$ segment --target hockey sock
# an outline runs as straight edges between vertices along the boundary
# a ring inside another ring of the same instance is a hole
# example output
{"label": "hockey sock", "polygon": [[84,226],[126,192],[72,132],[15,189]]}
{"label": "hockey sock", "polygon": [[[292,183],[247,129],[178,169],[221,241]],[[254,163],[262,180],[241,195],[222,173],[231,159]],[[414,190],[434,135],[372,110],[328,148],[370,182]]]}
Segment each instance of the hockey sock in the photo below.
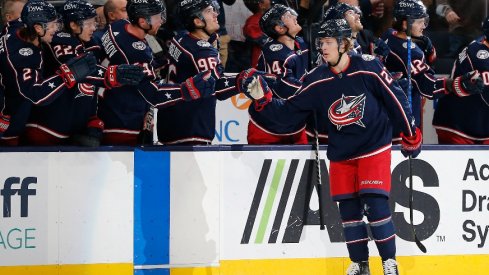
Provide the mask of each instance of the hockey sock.
{"label": "hockey sock", "polygon": [[388,202],[388,198],[383,196],[367,196],[363,198],[365,214],[368,218],[370,230],[377,246],[380,255],[383,261],[390,258],[395,258],[396,253],[395,236],[395,228],[391,218],[391,214]]}
{"label": "hockey sock", "polygon": [[361,199],[349,199],[339,201],[339,207],[344,233],[346,243],[350,258],[354,262],[368,261],[369,254],[368,247],[368,241],[369,239],[366,225],[363,220]]}

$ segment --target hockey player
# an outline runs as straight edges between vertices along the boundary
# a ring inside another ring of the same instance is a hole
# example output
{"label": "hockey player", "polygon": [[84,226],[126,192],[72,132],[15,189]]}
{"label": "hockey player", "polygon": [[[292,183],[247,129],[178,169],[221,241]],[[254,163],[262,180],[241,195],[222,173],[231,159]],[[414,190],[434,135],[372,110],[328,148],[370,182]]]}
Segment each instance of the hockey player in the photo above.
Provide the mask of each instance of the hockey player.
{"label": "hockey player", "polygon": [[[467,73],[454,79],[448,78],[435,78],[433,69],[427,64],[425,53],[416,43],[412,43],[410,51],[411,55],[411,66],[412,84],[412,108],[413,114],[416,119],[416,127],[421,127],[421,121],[422,107],[421,98],[422,96],[428,99],[436,99],[444,96],[450,94],[460,97],[481,93],[483,86],[479,73],[475,71]],[[390,72],[403,72],[403,77],[407,78],[407,60],[408,56],[407,43],[407,30],[409,26],[413,37],[423,37],[423,31],[427,26],[429,18],[426,12],[426,8],[420,0],[400,0],[395,3],[394,10],[394,18],[393,29],[389,29],[383,36],[391,51],[385,61],[385,65]],[[400,131],[395,128],[394,133],[394,140],[398,140],[397,135]]]}
{"label": "hockey player", "polygon": [[[180,102],[194,100],[214,94],[215,79],[208,73],[202,73],[188,79],[182,84],[165,84],[163,80],[156,78],[152,65],[152,54],[149,46],[145,40],[145,34],[155,35],[160,27],[165,22],[166,14],[166,9],[162,0],[129,0],[126,8],[130,21],[122,20],[116,21],[109,26],[109,30],[102,36],[102,43],[111,65],[122,64],[136,64],[144,67],[145,79],[136,87],[120,87],[104,93],[99,104],[98,116],[105,122],[104,138],[103,143],[108,144],[134,145],[138,143],[138,136],[142,129],[146,114],[150,106],[159,107],[166,107]],[[169,120],[178,118],[165,118]]]}
{"label": "hockey player", "polygon": [[[25,134],[25,142],[29,145],[59,145],[71,143],[77,145],[98,146],[102,137],[103,123],[97,116],[97,96],[95,92],[96,86],[109,89],[113,87],[124,85],[137,85],[144,76],[141,66],[133,65],[110,66],[108,71],[105,67],[98,65],[98,69],[83,82],[75,85],[49,105],[45,106],[35,106],[32,110]],[[100,57],[104,54],[102,50],[93,40],[92,35],[97,28],[95,8],[89,3],[83,0],[67,0],[63,6],[61,13],[63,19],[65,30],[56,33],[51,43],[46,45],[49,50],[44,51],[45,68],[44,73],[50,74],[55,71],[51,68],[56,67],[74,57],[90,52]]]}
{"label": "hockey player", "polygon": [[[261,77],[256,77],[248,86],[249,95],[262,109],[262,114],[280,123],[286,123],[290,118],[294,118],[307,111],[327,112],[329,140],[327,155],[330,161],[330,190],[333,200],[338,201],[347,246],[352,263],[347,271],[348,275],[369,274],[369,259],[367,225],[362,220],[365,215],[382,260],[385,275],[399,275],[396,260],[395,231],[388,202],[391,179],[391,146],[392,124],[397,124],[401,130],[402,144],[401,151],[406,156],[416,157],[420,153],[422,137],[420,130],[414,126],[414,120],[405,94],[377,58],[369,55],[351,55],[351,29],[344,19],[326,20],[320,27],[316,44],[328,65],[321,65],[310,72],[306,77],[298,93],[286,100],[274,98]],[[244,83],[249,83],[249,78]]]}
{"label": "hockey player", "polygon": [[[276,84],[272,88],[275,97],[286,99],[294,94],[298,89],[302,83],[301,79],[307,72],[307,68],[309,60],[309,51],[308,46],[298,34],[302,30],[301,26],[297,24],[297,18],[298,14],[292,9],[280,4],[276,4],[263,14],[260,20],[260,25],[264,33],[271,38],[263,45],[257,68],[259,70],[268,72],[277,76]],[[305,121],[299,121],[294,125],[290,124],[287,128],[270,120],[256,109],[254,105],[250,105],[248,110],[250,118],[248,126],[248,135],[247,133],[248,144],[307,144],[307,137],[305,131]]]}
{"label": "hockey player", "polygon": [[224,100],[236,94],[235,83],[236,79],[223,77],[224,68],[221,63],[216,39],[219,28],[218,16],[219,8],[218,3],[210,0],[187,0],[179,3],[179,14],[188,33],[179,35],[171,40],[168,52],[170,63],[168,73],[168,81],[172,83],[179,83],[187,78],[202,72],[210,72],[216,80],[215,96],[202,99],[197,101],[187,102],[159,110],[157,124],[158,138],[161,143],[169,145],[173,144],[184,145],[201,145],[210,144],[215,135],[215,119],[216,99]]}
{"label": "hockey player", "polygon": [[32,105],[45,105],[50,103],[68,89],[83,80],[96,69],[96,59],[91,55],[83,55],[69,60],[60,66],[57,73],[43,78],[42,71],[42,59],[41,42],[50,43],[54,34],[59,29],[58,16],[54,7],[45,1],[39,0],[28,2],[23,8],[21,15],[22,22],[26,24],[11,35],[7,34],[0,39],[0,70],[2,85],[5,90],[5,104],[4,115],[11,116],[10,125],[4,134],[0,143],[4,145],[19,145],[19,136],[24,130]]}
{"label": "hockey player", "polygon": [[8,32],[12,32],[23,25],[20,19],[21,12],[27,0],[5,0],[2,5],[2,11],[1,9],[2,16],[2,20],[4,23],[4,29],[2,32],[2,36]]}
{"label": "hockey player", "polygon": [[[340,19],[345,19],[352,30],[352,37],[353,45],[352,53],[359,54],[365,53],[378,55],[377,56],[381,59],[388,55],[390,50],[385,42],[378,38],[374,40],[373,34],[368,30],[364,30],[361,21],[361,12],[359,8],[343,2],[338,2],[337,4],[329,8],[323,15],[323,20]],[[328,139],[326,123],[328,120],[327,114],[323,113],[317,113],[314,117],[309,119],[306,129],[306,132],[310,140],[315,137],[315,130],[317,132],[319,143],[326,144]],[[358,39],[361,39],[365,49],[359,44]],[[324,62],[322,57],[320,55],[321,62]]]}
{"label": "hockey player", "polygon": [[449,95],[440,99],[435,110],[433,121],[433,125],[436,130],[439,144],[489,144],[489,63],[487,59],[489,55],[489,16],[483,21],[483,36],[473,41],[459,54],[452,71],[452,77],[460,76],[472,71],[477,70],[481,73],[484,81],[484,93],[460,98],[453,95]]}

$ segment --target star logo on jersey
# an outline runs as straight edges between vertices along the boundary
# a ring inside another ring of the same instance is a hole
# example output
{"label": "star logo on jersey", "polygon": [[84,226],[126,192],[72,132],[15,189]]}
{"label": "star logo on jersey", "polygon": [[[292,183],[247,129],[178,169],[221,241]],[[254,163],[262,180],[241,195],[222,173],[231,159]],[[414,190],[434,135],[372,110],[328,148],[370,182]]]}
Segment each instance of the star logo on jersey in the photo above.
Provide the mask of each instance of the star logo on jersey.
{"label": "star logo on jersey", "polygon": [[336,125],[338,130],[341,130],[342,127],[347,126],[352,124],[356,124],[360,126],[365,128],[365,126],[361,120],[364,114],[365,102],[366,97],[365,94],[362,94],[358,96],[348,96],[342,95],[342,97],[334,102],[330,107],[328,111],[328,116],[331,122]]}
{"label": "star logo on jersey", "polygon": [[75,99],[78,98],[87,96],[90,97],[94,96],[95,92],[94,89],[96,88],[93,85],[85,83],[79,83],[78,86],[79,93],[75,96]]}
{"label": "star logo on jersey", "polygon": [[229,82],[227,78],[226,77],[224,83],[225,87],[229,87]]}
{"label": "star logo on jersey", "polygon": [[103,70],[99,69],[98,71],[98,75],[101,76],[103,75]]}
{"label": "star logo on jersey", "polygon": [[164,95],[169,99],[171,99],[171,94],[168,93],[168,92]]}
{"label": "star logo on jersey", "polygon": [[53,89],[55,88],[55,84],[53,82],[49,82],[48,86]]}

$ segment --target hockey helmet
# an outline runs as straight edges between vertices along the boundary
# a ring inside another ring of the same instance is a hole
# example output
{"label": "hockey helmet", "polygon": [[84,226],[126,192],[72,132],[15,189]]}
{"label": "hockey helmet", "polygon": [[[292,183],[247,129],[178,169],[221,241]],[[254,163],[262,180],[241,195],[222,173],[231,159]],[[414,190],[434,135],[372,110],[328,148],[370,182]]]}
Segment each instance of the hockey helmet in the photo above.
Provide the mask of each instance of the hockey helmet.
{"label": "hockey helmet", "polygon": [[202,12],[205,9],[210,6],[212,6],[215,12],[218,14],[220,9],[219,5],[216,1],[212,0],[184,0],[179,3],[179,13],[181,17],[184,22],[186,28],[191,31],[195,29],[193,21],[195,18],[199,18],[200,20],[205,21]]}
{"label": "hockey helmet", "polygon": [[397,0],[394,6],[393,15],[397,21],[401,21],[408,18],[413,19],[428,18],[427,10],[425,6],[421,0]]}
{"label": "hockey helmet", "polygon": [[83,0],[67,0],[63,6],[61,11],[63,19],[66,25],[70,22],[75,22],[80,25],[82,24],[80,22],[97,16],[96,11],[93,5]]}
{"label": "hockey helmet", "polygon": [[485,37],[485,38],[489,40],[489,16],[485,18],[482,24],[482,28],[483,34]]}
{"label": "hockey helmet", "polygon": [[329,20],[332,19],[344,19],[345,17],[345,13],[350,10],[355,11],[353,12],[358,13],[358,9],[346,3],[344,3],[340,2],[326,10],[326,11],[323,15],[323,21]]}
{"label": "hockey helmet", "polygon": [[322,22],[319,28],[315,41],[316,49],[320,50],[321,46],[321,38],[336,38],[339,45],[343,38],[352,38],[352,30],[348,23],[345,19],[331,19]]}
{"label": "hockey helmet", "polygon": [[45,1],[41,0],[31,0],[26,3],[23,8],[21,12],[21,21],[29,27],[35,26],[33,25],[38,24],[45,24],[52,21],[59,19],[58,15],[57,15],[55,7],[51,4]]}
{"label": "hockey helmet", "polygon": [[148,18],[154,15],[161,13],[163,20],[166,21],[166,7],[164,1],[160,0],[128,0],[127,3],[126,8],[129,19],[132,23],[136,23],[139,18]]}
{"label": "hockey helmet", "polygon": [[280,35],[275,31],[275,26],[285,26],[284,22],[282,21],[282,17],[285,13],[290,12],[294,16],[298,16],[297,12],[291,8],[281,4],[276,4],[265,12],[260,19],[260,27],[265,34],[272,38],[276,38]]}

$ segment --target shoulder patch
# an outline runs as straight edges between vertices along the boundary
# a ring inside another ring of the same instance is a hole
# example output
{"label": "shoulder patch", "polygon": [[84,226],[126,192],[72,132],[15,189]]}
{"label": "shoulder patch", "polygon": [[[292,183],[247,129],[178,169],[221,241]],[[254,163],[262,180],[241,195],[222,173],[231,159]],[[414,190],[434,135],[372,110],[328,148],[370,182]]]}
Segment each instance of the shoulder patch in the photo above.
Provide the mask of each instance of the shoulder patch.
{"label": "shoulder patch", "polygon": [[366,54],[362,54],[361,56],[363,60],[367,61],[371,61],[375,59],[375,57],[371,55]]}
{"label": "shoulder patch", "polygon": [[211,45],[208,41],[200,40],[198,42],[197,40],[197,45],[201,47],[211,47]]}
{"label": "shoulder patch", "polygon": [[[414,49],[416,46],[417,45],[413,42],[411,42],[411,49]],[[402,44],[403,48],[407,49],[407,42],[403,42]]]}
{"label": "shoulder patch", "polygon": [[23,56],[29,56],[33,54],[33,50],[30,48],[23,48],[19,49],[19,54]]}
{"label": "shoulder patch", "polygon": [[65,32],[61,32],[57,33],[57,36],[60,37],[64,38],[71,37],[71,35]]}
{"label": "shoulder patch", "polygon": [[485,59],[489,58],[489,52],[486,50],[479,50],[476,55],[477,58],[480,59]]}
{"label": "shoulder patch", "polygon": [[282,49],[283,47],[283,45],[281,44],[273,44],[269,46],[270,50],[273,51],[278,51]]}
{"label": "shoulder patch", "polygon": [[141,41],[136,41],[138,42],[133,42],[132,44],[133,48],[137,49],[138,50],[145,50],[146,48],[146,47],[145,43]]}

